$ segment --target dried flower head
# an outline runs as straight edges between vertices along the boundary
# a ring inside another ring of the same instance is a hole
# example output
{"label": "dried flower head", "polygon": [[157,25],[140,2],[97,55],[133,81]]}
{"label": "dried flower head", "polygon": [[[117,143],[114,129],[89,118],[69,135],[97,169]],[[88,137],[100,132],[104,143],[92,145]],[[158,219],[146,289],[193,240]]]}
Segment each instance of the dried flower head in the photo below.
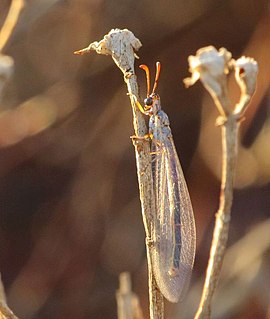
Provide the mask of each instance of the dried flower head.
{"label": "dried flower head", "polygon": [[235,78],[240,87],[241,90],[243,94],[248,94],[246,95],[252,96],[255,90],[256,86],[256,82],[258,70],[258,65],[256,61],[252,58],[246,57],[243,56],[234,62],[235,72]]}
{"label": "dried flower head", "polygon": [[14,69],[14,63],[13,59],[9,56],[1,54],[0,55],[0,96],[1,94],[3,89],[8,79],[12,76]]}
{"label": "dried flower head", "polygon": [[196,81],[200,79],[205,87],[209,90],[211,94],[220,95],[222,91],[222,87],[226,81],[226,75],[229,69],[231,57],[231,53],[224,48],[220,48],[218,52],[213,46],[210,46],[199,49],[196,53],[196,56],[189,56],[188,60],[189,64],[189,70],[192,74],[191,78],[184,79],[184,82],[187,87],[193,85]]}
{"label": "dried flower head", "polygon": [[121,29],[112,29],[100,42],[96,41],[90,44],[87,48],[73,52],[76,54],[83,54],[88,53],[92,50],[96,51],[98,54],[111,55],[115,62],[119,67],[123,73],[130,71],[134,72],[134,57],[138,58],[135,52],[139,50],[142,45],[139,39],[137,39],[133,33],[127,29],[119,30]]}

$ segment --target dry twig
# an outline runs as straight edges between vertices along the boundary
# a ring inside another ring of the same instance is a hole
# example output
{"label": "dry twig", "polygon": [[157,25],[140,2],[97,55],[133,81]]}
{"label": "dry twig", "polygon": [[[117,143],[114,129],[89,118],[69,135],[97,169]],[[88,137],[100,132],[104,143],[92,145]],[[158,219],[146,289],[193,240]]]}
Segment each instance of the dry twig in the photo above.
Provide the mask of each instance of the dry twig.
{"label": "dry twig", "polygon": [[117,304],[118,310],[118,319],[143,319],[142,311],[140,305],[139,300],[136,294],[132,292],[131,287],[131,281],[130,274],[126,272],[120,274],[119,278],[120,286],[119,284],[119,289],[116,293]]}
{"label": "dry twig", "polygon": [[[124,81],[126,82],[131,102],[133,113],[133,122],[135,135],[139,137],[145,136],[148,132],[144,117],[136,105],[134,97],[138,98],[138,87],[134,67],[134,61],[136,56],[135,52],[141,47],[141,42],[135,37],[133,33],[126,29],[122,30],[118,29],[112,29],[101,41],[92,43],[86,48],[75,52],[75,54],[82,54],[91,52],[93,50],[100,54],[111,55],[116,64],[124,74]],[[150,150],[150,146],[149,142],[143,139],[133,139],[135,149],[137,169],[143,220],[146,233],[146,242],[151,242],[152,237],[153,221],[152,214],[155,210],[155,205],[153,193],[152,178]],[[151,245],[146,245],[147,250],[148,268],[149,292],[150,314],[150,319],[163,319],[164,315],[164,308],[163,297],[156,284],[152,270],[151,261]]]}
{"label": "dry twig", "polygon": [[24,5],[24,1],[22,0],[12,0],[12,1],[8,14],[2,27],[0,33],[0,50],[1,52],[11,35],[14,28],[17,23],[20,12],[22,9]]}
{"label": "dry twig", "polygon": [[2,91],[8,79],[10,78],[13,73],[14,66],[14,62],[12,58],[9,56],[5,55],[1,53],[4,47],[9,39],[16,24],[18,20],[19,14],[24,4],[23,0],[13,0],[11,4],[10,8],[4,23],[0,31],[0,101],[1,99]]}
{"label": "dry twig", "polygon": [[[1,52],[8,40],[17,22],[19,14],[23,6],[23,0],[13,0],[11,4],[9,12],[2,27],[0,31],[0,103],[2,96],[2,91],[7,81],[11,76],[13,72],[14,64],[13,60],[11,57],[1,54]],[[6,302],[6,298],[3,285],[0,274],[0,318],[15,319],[17,318],[9,308]]]}
{"label": "dry twig", "polygon": [[[211,314],[211,303],[220,273],[227,242],[233,194],[233,184],[237,154],[238,132],[240,124],[243,119],[244,113],[256,87],[257,63],[251,58],[242,57],[236,61],[231,58],[231,53],[222,48],[218,51],[212,46],[198,50],[196,56],[189,56],[190,71],[193,76],[184,80],[186,86],[193,85],[199,78],[211,95],[216,105],[220,115],[217,120],[217,125],[221,126],[222,132],[222,150],[223,152],[220,203],[219,208],[216,214],[216,219],[205,281],[202,295],[199,307],[196,314],[195,319],[210,318]],[[230,69],[234,69],[235,73],[235,78],[241,90],[241,95],[239,103],[232,109],[227,90],[227,75]]]}
{"label": "dry twig", "polygon": [[6,302],[6,298],[4,288],[1,277],[1,273],[0,276],[0,318],[3,319],[18,319],[18,318],[9,308]]}

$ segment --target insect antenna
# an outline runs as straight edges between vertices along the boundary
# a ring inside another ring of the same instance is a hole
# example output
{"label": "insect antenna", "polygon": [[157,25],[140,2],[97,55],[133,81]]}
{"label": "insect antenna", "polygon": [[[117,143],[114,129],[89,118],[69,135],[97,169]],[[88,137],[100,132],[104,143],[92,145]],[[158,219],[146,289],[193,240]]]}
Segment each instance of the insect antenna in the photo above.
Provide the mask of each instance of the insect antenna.
{"label": "insect antenna", "polygon": [[156,72],[155,81],[153,87],[152,94],[156,92],[155,91],[157,87],[160,74],[161,67],[161,63],[160,62],[156,62]]}
{"label": "insect antenna", "polygon": [[149,69],[146,65],[142,64],[144,65],[140,65],[139,67],[144,70],[146,74],[147,86],[147,97],[149,97],[150,93],[150,74]]}

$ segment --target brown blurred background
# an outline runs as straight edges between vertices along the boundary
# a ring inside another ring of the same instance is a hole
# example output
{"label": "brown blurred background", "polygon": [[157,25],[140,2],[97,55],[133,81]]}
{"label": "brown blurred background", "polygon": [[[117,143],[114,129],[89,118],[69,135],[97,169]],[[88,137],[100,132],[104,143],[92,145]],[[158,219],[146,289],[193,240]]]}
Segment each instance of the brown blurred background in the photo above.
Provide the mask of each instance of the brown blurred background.
{"label": "brown blurred background", "polygon": [[[0,199],[1,209],[0,232],[0,269],[11,309],[22,319],[39,318],[78,319],[117,318],[115,296],[119,274],[123,271],[131,272],[134,291],[138,294],[146,317],[148,292],[143,227],[141,217],[133,146],[129,137],[133,134],[131,109],[122,76],[110,57],[93,54],[81,57],[73,56],[73,51],[85,47],[91,42],[99,40],[112,28],[128,28],[140,39],[143,45],[139,52],[140,62],[147,64],[154,71],[155,61],[162,61],[161,77],[158,90],[164,110],[168,113],[176,145],[191,194],[197,227],[197,252],[190,293],[185,302],[177,306],[167,305],[167,318],[190,318],[195,313],[201,291],[201,282],[206,268],[214,221],[214,214],[218,206],[221,155],[220,129],[215,126],[216,110],[200,83],[186,91],[181,80],[188,75],[187,57],[201,47],[212,44],[217,48],[224,46],[237,58],[244,54],[254,57],[259,63],[258,88],[242,126],[237,175],[229,242],[229,248],[214,305],[213,318],[270,318],[269,298],[270,284],[270,225],[270,142],[269,95],[270,73],[270,3],[265,0],[192,0],[188,1],[76,0],[27,0],[11,38],[2,52],[13,57],[15,62],[15,73],[6,86],[0,106]],[[0,0],[0,24],[4,22],[11,1]],[[235,103],[240,96],[232,78],[230,94]],[[138,71],[142,98],[145,94],[145,80],[143,71]]]}

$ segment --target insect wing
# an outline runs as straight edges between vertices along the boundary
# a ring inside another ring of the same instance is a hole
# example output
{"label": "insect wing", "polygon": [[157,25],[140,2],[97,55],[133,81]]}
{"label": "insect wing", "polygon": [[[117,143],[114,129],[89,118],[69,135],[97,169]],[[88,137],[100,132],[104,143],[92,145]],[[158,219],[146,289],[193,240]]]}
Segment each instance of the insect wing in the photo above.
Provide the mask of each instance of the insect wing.
{"label": "insect wing", "polygon": [[158,286],[165,298],[172,302],[177,302],[184,297],[188,287],[192,271],[195,253],[195,243],[196,239],[194,217],[188,190],[174,144],[171,137],[164,137],[163,140],[152,143],[152,163],[154,183],[154,189],[156,205],[156,213],[154,226],[154,247],[152,255],[152,262],[155,278]]}

